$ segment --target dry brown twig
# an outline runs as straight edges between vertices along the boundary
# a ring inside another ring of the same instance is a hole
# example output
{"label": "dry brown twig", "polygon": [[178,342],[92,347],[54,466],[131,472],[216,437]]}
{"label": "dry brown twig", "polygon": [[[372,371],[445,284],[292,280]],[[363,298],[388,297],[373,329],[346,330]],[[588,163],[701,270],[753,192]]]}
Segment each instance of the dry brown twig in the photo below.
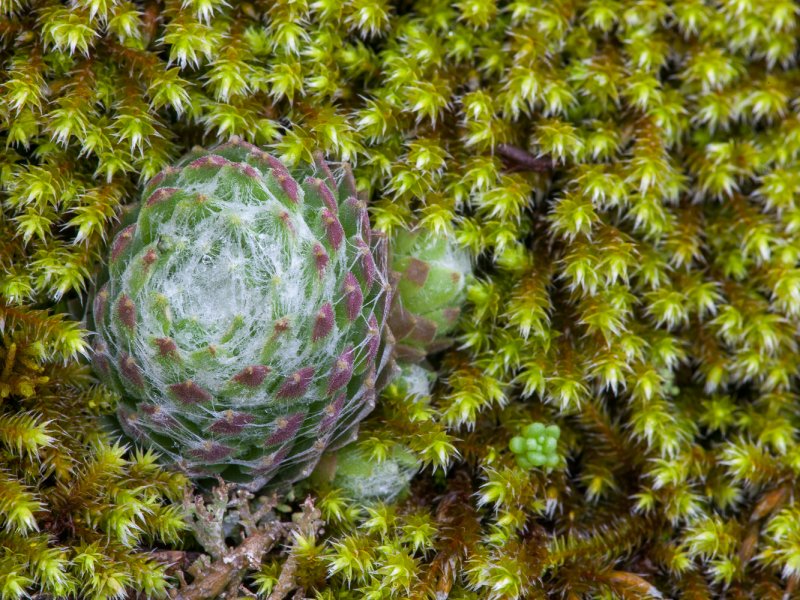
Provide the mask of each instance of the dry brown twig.
{"label": "dry brown twig", "polygon": [[[321,531],[322,523],[320,511],[315,507],[310,497],[303,503],[303,508],[296,521],[296,529],[294,530],[295,540],[293,545],[297,544],[299,538],[305,538],[314,537]],[[281,600],[296,588],[295,575],[298,565],[297,556],[290,550],[289,556],[283,565],[277,582],[267,600]],[[304,598],[304,590],[298,589],[295,597]]]}
{"label": "dry brown twig", "polygon": [[495,146],[495,152],[509,163],[514,171],[548,172],[554,169],[555,165],[554,161],[548,158],[542,158],[534,156],[527,151],[519,147],[510,144],[502,143]]}
{"label": "dry brown twig", "polygon": [[[188,584],[182,571],[177,572],[182,585],[171,594],[172,600],[205,600],[238,598],[243,591],[242,583],[248,572],[259,568],[265,555],[281,541],[296,531],[302,535],[315,534],[321,526],[320,514],[310,497],[304,503],[294,522],[281,521],[273,510],[278,504],[278,495],[262,496],[255,500],[252,494],[220,480],[207,500],[201,496],[193,497],[189,490],[184,496],[184,507],[192,533],[208,554],[201,555],[186,571],[193,579]],[[294,578],[296,563],[290,555],[270,598],[274,600],[282,598],[295,587]],[[243,540],[232,548],[226,543],[226,525],[234,521]]]}

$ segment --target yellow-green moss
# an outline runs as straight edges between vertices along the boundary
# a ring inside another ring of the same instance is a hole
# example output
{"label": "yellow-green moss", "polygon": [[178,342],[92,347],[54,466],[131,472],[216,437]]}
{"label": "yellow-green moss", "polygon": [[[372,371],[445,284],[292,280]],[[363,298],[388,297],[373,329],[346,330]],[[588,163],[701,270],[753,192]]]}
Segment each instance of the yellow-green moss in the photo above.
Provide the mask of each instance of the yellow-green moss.
{"label": "yellow-green moss", "polygon": [[[302,550],[316,566],[322,553],[333,571],[307,569],[306,595],[370,598],[403,598],[450,593],[451,598],[630,597],[728,597],[778,598],[795,595],[800,562],[797,494],[800,249],[797,3],[790,0],[482,0],[398,2],[346,0],[131,2],[4,0],[0,3],[0,139],[0,295],[16,305],[83,293],[96,267],[119,205],[135,197],[137,186],[191,146],[239,135],[295,162],[321,147],[331,158],[355,161],[359,185],[374,199],[373,223],[384,231],[416,220],[433,231],[452,231],[476,259],[478,280],[469,290],[459,348],[441,357],[441,380],[429,407],[392,401],[366,428],[374,447],[406,434],[431,465],[451,465],[447,476],[423,474],[410,511],[381,519],[328,502],[335,543],[320,551],[314,543]],[[567,467],[548,476],[519,469],[506,446],[521,424],[535,421],[558,424]],[[421,513],[431,528],[407,521]],[[432,531],[418,544],[412,533]],[[56,336],[74,335],[54,324]]]}

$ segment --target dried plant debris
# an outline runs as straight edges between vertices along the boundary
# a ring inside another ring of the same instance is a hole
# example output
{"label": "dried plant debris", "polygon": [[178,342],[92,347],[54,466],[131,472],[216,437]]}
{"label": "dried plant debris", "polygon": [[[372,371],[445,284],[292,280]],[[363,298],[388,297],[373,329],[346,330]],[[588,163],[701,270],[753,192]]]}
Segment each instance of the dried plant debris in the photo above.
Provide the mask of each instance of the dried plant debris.
{"label": "dried plant debris", "polygon": [[[276,510],[279,500],[276,494],[256,497],[252,494],[220,480],[207,499],[202,496],[193,497],[187,489],[183,507],[191,533],[205,551],[186,571],[192,580],[188,583],[183,571],[179,571],[180,587],[171,591],[169,596],[174,600],[206,600],[239,598],[241,594],[254,595],[243,586],[245,579],[260,569],[264,556],[286,542],[291,552],[292,542],[304,538],[312,538],[318,535],[322,527],[321,515],[310,496],[301,506],[300,511],[294,514],[291,521],[282,520]],[[284,562],[276,583],[268,597],[269,600],[280,600],[298,587],[294,577],[296,562],[292,555]]]}

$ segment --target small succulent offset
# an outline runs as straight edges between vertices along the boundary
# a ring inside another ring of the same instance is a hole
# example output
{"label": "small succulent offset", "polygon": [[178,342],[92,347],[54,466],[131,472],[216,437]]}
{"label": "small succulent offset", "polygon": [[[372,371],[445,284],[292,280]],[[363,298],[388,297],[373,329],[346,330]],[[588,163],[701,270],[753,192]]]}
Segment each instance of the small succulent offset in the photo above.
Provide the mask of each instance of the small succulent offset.
{"label": "small succulent offset", "polygon": [[419,469],[419,463],[415,455],[402,444],[395,444],[381,461],[372,456],[358,442],[346,446],[337,452],[335,458],[335,474],[332,481],[333,486],[340,489],[350,498],[355,501],[365,503],[377,501],[390,502],[401,499],[408,491],[410,482]]}
{"label": "small succulent offset", "polygon": [[395,387],[398,393],[407,397],[415,399],[429,399],[432,391],[432,387],[436,380],[437,376],[436,372],[422,365],[414,363],[402,362],[397,365],[397,375],[392,379],[390,385]]}
{"label": "small succulent offset", "polygon": [[385,238],[371,231],[365,202],[359,198],[348,164],[332,170],[321,157],[290,172],[278,159],[236,138],[211,150],[198,149],[148,182],[135,222],[119,232],[111,245],[108,280],[95,297],[93,312],[98,335],[94,355],[97,372],[123,396],[117,414],[125,432],[168,455],[182,471],[196,477],[219,475],[255,490],[267,483],[290,482],[309,474],[324,450],[353,440],[358,422],[374,407],[378,377],[390,359],[391,342],[383,337],[385,316],[391,301]]}
{"label": "small succulent offset", "polygon": [[560,436],[560,428],[556,425],[547,426],[539,422],[534,422],[524,428],[521,436],[516,436],[511,439],[509,445],[510,450],[515,454],[518,466],[524,469],[539,467],[555,468],[559,462],[559,456],[557,450],[558,440]]}
{"label": "small succulent offset", "polygon": [[456,326],[466,295],[466,288],[472,273],[471,261],[467,252],[457,246],[451,237],[434,233],[419,226],[411,230],[400,230],[393,236],[391,248],[391,270],[398,274],[397,297],[388,321],[397,340],[397,354],[399,358],[414,361],[422,360],[427,354],[446,348],[453,341],[446,337]]}
{"label": "small succulent offset", "polygon": [[[382,447],[379,458],[371,452],[368,445],[360,442],[353,443],[323,457],[311,478],[311,486],[329,485],[342,490],[347,497],[357,502],[366,503],[377,501],[390,502],[403,499],[409,489],[409,484],[420,468],[420,461],[407,445],[399,440]],[[414,363],[399,363],[397,373],[386,388],[385,393],[403,396],[405,404],[419,403],[425,405],[430,402],[431,388],[436,376],[434,372]]]}

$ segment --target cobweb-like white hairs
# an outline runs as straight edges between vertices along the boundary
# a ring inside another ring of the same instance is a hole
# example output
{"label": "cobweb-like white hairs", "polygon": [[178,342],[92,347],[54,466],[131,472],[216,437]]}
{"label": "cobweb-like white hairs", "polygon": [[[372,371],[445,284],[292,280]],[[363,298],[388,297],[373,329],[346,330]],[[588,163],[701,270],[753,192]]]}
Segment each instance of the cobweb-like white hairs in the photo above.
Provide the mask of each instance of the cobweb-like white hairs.
{"label": "cobweb-like white hairs", "polygon": [[[136,225],[114,243],[109,283],[101,293],[99,361],[108,363],[127,400],[119,410],[123,427],[169,455],[189,473],[228,472],[235,466],[240,474],[263,483],[279,469],[292,478],[307,475],[324,448],[341,441],[374,404],[375,382],[390,353],[381,340],[389,288],[384,241],[370,231],[365,206],[345,184],[349,173],[343,166],[332,173],[323,162],[295,179],[273,158],[239,141],[167,173],[146,200]],[[240,161],[225,158],[238,152]]]}
{"label": "cobweb-like white hairs", "polygon": [[374,459],[356,443],[347,446],[337,453],[337,470],[332,485],[343,489],[353,499],[364,502],[371,502],[375,501],[392,502],[405,490],[420,468],[416,458],[408,449],[401,445],[395,446],[389,456],[380,461]]}
{"label": "cobweb-like white hairs", "polygon": [[409,397],[424,398],[430,397],[433,380],[435,379],[435,373],[417,364],[404,363],[401,367],[400,372],[395,381],[404,387],[404,391]]}

